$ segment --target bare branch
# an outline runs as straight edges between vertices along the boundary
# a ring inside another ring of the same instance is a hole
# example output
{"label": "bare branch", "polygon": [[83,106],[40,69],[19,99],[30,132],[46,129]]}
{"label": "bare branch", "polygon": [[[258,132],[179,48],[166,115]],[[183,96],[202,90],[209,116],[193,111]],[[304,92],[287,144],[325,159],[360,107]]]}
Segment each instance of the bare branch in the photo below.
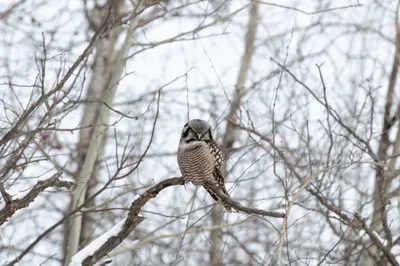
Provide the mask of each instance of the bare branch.
{"label": "bare branch", "polygon": [[41,192],[50,187],[67,188],[67,189],[71,188],[74,183],[69,181],[63,181],[58,178],[63,174],[60,172],[55,174],[50,178],[46,180],[38,182],[23,198],[9,201],[6,201],[6,205],[0,212],[0,226],[17,211],[17,210],[28,207],[30,203],[32,203]]}
{"label": "bare branch", "polygon": [[328,8],[320,10],[312,11],[305,11],[305,10],[290,6],[273,3],[265,1],[253,0],[254,2],[258,2],[265,5],[273,6],[290,10],[293,10],[302,13],[302,14],[311,15],[322,13],[329,12],[337,10],[341,10],[351,8],[359,7],[364,6],[358,2],[357,3],[356,5],[349,5],[336,7]]}
{"label": "bare branch", "polygon": [[250,214],[257,214],[263,216],[279,218],[285,218],[286,214],[281,212],[271,211],[267,211],[259,209],[247,207],[242,205],[238,202],[227,196],[220,191],[216,185],[212,184],[208,184],[208,185],[219,197],[230,205],[235,209],[242,212]]}

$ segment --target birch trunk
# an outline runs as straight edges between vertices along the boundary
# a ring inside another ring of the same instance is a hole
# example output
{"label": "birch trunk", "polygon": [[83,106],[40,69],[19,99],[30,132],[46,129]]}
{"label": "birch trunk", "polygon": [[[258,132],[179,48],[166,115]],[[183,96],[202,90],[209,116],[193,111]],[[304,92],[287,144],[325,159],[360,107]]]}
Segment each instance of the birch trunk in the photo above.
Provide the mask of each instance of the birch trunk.
{"label": "birch trunk", "polygon": [[[89,89],[87,99],[90,101],[98,101],[102,103],[89,103],[85,108],[82,120],[82,126],[89,125],[94,125],[91,129],[85,130],[80,134],[79,156],[81,162],[83,162],[76,177],[76,186],[72,193],[72,199],[71,210],[75,209],[94,193],[96,184],[96,162],[99,156],[103,152],[110,110],[107,106],[112,106],[115,94],[118,87],[118,82],[122,75],[128,53],[133,44],[133,35],[139,19],[134,18],[130,23],[122,49],[117,50],[115,46],[118,38],[122,32],[122,28],[119,26],[111,29],[107,37],[102,40],[96,48],[96,55],[92,79]],[[64,266],[69,264],[73,255],[78,252],[80,242],[87,240],[93,230],[93,220],[90,216],[84,215],[85,223],[83,223],[83,216],[79,215],[72,218],[70,225]],[[124,0],[111,2],[115,5],[115,10],[123,10]],[[144,8],[144,3],[141,1],[136,8],[137,12]]]}
{"label": "birch trunk", "polygon": [[[96,53],[94,61],[92,78],[88,90],[86,99],[89,103],[85,105],[81,125],[84,127],[96,124],[96,120],[100,110],[101,104],[99,102],[103,94],[108,88],[112,76],[113,70],[112,66],[115,65],[116,54],[115,47],[118,37],[122,33],[122,29],[120,26],[112,29],[106,38],[96,46]],[[93,128],[88,127],[80,131],[80,139],[78,148],[79,168],[75,179],[79,178],[89,147],[89,143],[93,133]],[[82,234],[79,242],[79,246],[86,246],[90,241],[95,225],[95,218],[93,214],[89,213],[84,213],[82,219]],[[98,169],[96,165],[87,185],[87,190],[85,195],[85,199],[89,198],[96,192],[97,177]],[[93,16],[89,19],[93,21],[101,21],[100,12],[92,12]],[[99,148],[100,151],[104,150],[104,146],[106,135],[104,135]],[[95,206],[96,200],[94,199],[85,206],[88,208]],[[121,2],[116,1],[115,4],[122,3]]]}

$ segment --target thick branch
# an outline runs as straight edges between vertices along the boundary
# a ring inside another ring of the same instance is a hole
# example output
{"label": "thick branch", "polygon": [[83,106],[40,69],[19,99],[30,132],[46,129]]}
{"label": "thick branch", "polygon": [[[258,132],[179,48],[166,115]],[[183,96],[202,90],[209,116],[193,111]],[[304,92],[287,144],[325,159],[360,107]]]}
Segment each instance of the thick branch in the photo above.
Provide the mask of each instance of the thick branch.
{"label": "thick branch", "polygon": [[[71,266],[81,262],[82,265],[87,266],[93,265],[105,256],[120,244],[123,240],[129,236],[129,235],[144,218],[139,214],[142,208],[150,199],[154,198],[164,189],[171,186],[184,185],[184,180],[180,177],[175,177],[164,180],[158,183],[147,190],[137,199],[131,203],[127,217],[120,231],[106,240],[93,254],[79,261],[77,258],[88,252],[88,250],[92,249],[91,245],[83,249],[74,256],[70,265]],[[272,217],[285,218],[285,213],[271,211],[267,211],[246,207],[228,197],[219,190],[217,186],[210,184],[209,187],[224,201],[231,205],[235,209],[246,213]]]}
{"label": "thick branch", "polygon": [[75,183],[72,182],[59,180],[59,177],[63,174],[60,172],[55,174],[50,178],[46,180],[38,182],[23,198],[9,201],[6,201],[6,205],[0,212],[0,226],[9,218],[14,215],[17,210],[28,207],[30,203],[32,203],[41,192],[50,187],[69,188]]}

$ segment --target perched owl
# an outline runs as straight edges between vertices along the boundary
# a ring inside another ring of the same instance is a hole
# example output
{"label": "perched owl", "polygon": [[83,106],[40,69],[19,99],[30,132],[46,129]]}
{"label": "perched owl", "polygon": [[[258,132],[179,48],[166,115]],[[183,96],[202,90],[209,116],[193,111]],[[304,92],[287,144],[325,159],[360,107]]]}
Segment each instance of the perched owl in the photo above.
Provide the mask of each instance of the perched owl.
{"label": "perched owl", "polygon": [[229,196],[224,183],[224,178],[221,172],[221,167],[223,163],[223,156],[221,151],[212,136],[211,128],[210,124],[203,120],[197,119],[193,119],[184,125],[181,135],[178,151],[177,158],[180,170],[185,181],[190,182],[194,184],[203,186],[214,199],[220,202],[224,205],[225,209],[229,211],[232,208],[227,204],[220,200],[218,196],[208,187],[208,184],[213,184],[219,187],[223,193]]}

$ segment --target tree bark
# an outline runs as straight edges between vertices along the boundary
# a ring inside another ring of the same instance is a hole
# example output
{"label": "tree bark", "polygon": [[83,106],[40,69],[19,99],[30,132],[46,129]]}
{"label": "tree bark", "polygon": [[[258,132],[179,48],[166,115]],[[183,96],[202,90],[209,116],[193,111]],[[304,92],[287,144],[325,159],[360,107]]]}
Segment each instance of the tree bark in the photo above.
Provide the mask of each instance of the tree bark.
{"label": "tree bark", "polygon": [[[118,26],[111,29],[107,37],[102,40],[97,47],[92,80],[89,89],[87,97],[89,101],[99,101],[99,103],[90,104],[86,106],[82,122],[83,126],[92,125],[94,126],[90,129],[82,131],[80,136],[79,153],[79,158],[82,163],[76,176],[77,184],[72,194],[71,211],[86,201],[84,200],[91,196],[97,183],[95,179],[96,163],[104,148],[104,143],[108,127],[109,114],[110,110],[107,106],[112,106],[114,98],[122,72],[126,62],[126,58],[133,43],[133,34],[139,20],[135,17],[131,22],[127,31],[124,44],[119,51],[115,48],[118,37],[122,32],[122,28]],[[88,238],[93,230],[93,220],[87,214],[85,217],[85,223],[83,223],[83,215],[77,215],[71,219],[65,259],[64,265],[68,265],[72,257],[79,249],[79,243]],[[120,0],[111,2],[115,11],[123,10],[124,1]],[[135,9],[139,11],[144,7],[144,2],[140,1]],[[114,23],[114,16],[110,16],[110,24]]]}
{"label": "tree bark", "polygon": [[[85,105],[81,125],[83,127],[97,124],[96,121],[101,105],[100,101],[102,94],[106,92],[110,84],[111,79],[116,58],[116,52],[114,48],[118,38],[122,31],[121,25],[111,30],[107,38],[106,38],[95,47],[97,52],[94,61],[92,78],[88,90],[86,99],[89,102]],[[89,147],[89,143],[93,133],[93,127],[88,127],[80,131],[80,138],[78,148],[79,167],[75,179],[79,178],[87,153]],[[84,214],[82,220],[82,234],[79,242],[79,246],[84,246],[91,240],[94,227],[94,214],[89,212]],[[85,199],[89,198],[95,193],[98,173],[98,168],[95,164],[94,171],[88,183],[88,187],[86,192]],[[96,12],[98,7],[94,7],[91,18],[87,18],[92,21],[102,21],[101,12]],[[103,151],[106,137],[106,133],[102,139],[99,150]],[[96,201],[95,199],[87,203],[88,208],[95,206]],[[117,9],[117,5],[123,4],[123,1],[115,1],[114,4],[116,5],[115,9]]]}
{"label": "tree bark", "polygon": [[[235,125],[239,118],[238,114],[243,97],[245,93],[245,85],[247,76],[251,63],[251,59],[255,49],[255,45],[254,44],[255,40],[258,16],[259,2],[253,0],[250,10],[248,26],[245,42],[245,50],[241,60],[241,64],[237,79],[234,98],[231,104],[229,113],[227,119],[227,125],[224,134],[221,147],[224,152],[224,161],[223,174],[226,178],[227,172],[226,161],[230,158],[229,150],[231,149],[236,138],[236,127]],[[213,266],[217,266],[222,265],[221,259],[223,242],[222,239],[222,229],[218,230],[211,231],[211,245],[209,250],[210,260],[210,264]],[[216,204],[212,211],[212,219],[213,227],[222,224],[223,220],[222,205]]]}
{"label": "tree bark", "polygon": [[[400,28],[398,25],[396,32],[395,52],[393,62],[386,99],[381,136],[379,143],[378,157],[379,163],[376,167],[374,199],[374,209],[372,218],[371,228],[387,240],[391,246],[391,233],[388,227],[386,206],[389,201],[389,193],[392,181],[392,176],[389,174],[391,169],[395,167],[397,156],[394,155],[398,154],[400,138],[400,126],[399,126],[393,149],[391,154],[388,154],[390,146],[392,145],[389,137],[389,133],[399,118],[400,104],[396,106],[393,101],[400,60]],[[386,260],[384,257],[380,257],[379,253],[380,253],[376,246],[372,246],[365,255],[365,265],[372,266],[377,264],[382,265],[386,264]],[[395,156],[389,161],[389,168],[386,169],[382,164],[386,164],[389,156],[391,155]],[[392,114],[393,109],[395,109],[396,114]]]}

